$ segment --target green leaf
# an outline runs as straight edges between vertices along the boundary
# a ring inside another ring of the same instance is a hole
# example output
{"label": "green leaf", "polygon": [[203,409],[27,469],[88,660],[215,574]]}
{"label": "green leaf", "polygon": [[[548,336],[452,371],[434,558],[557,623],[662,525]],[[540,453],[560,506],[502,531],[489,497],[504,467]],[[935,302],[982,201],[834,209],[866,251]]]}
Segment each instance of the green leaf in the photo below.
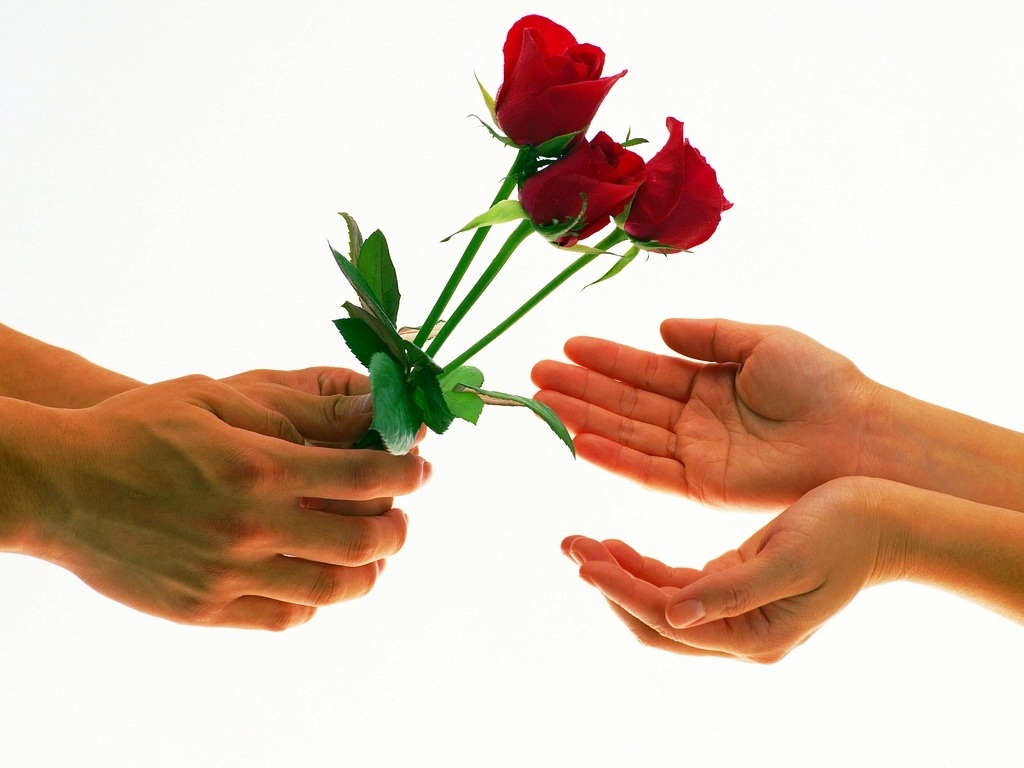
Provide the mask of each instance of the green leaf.
{"label": "green leaf", "polygon": [[441,389],[445,392],[450,392],[454,390],[456,386],[461,385],[473,388],[477,388],[483,385],[484,376],[481,370],[473,366],[461,366],[445,374],[440,380]]}
{"label": "green leaf", "polygon": [[458,231],[445,238],[442,242],[446,242],[457,234],[479,228],[527,218],[527,214],[518,200],[504,200],[495,204],[487,211],[473,219]]}
{"label": "green leaf", "polygon": [[424,351],[414,343],[402,338],[402,348],[408,361],[410,369],[421,367],[428,369],[437,377],[442,373],[442,368]]}
{"label": "green leaf", "polygon": [[457,385],[455,391],[471,391],[482,397],[484,403],[488,404],[506,406],[522,406],[531,410],[543,420],[566,445],[575,458],[576,452],[570,434],[565,426],[551,408],[533,399],[515,395],[485,390],[464,385]]}
{"label": "green leaf", "polygon": [[480,396],[471,391],[455,391],[456,386],[464,386],[468,388],[478,388],[483,385],[484,378],[483,373],[477,368],[470,366],[462,366],[446,374],[440,379],[440,385],[446,402],[453,415],[475,425],[483,409],[484,403]]}
{"label": "green leaf", "polygon": [[618,274],[635,259],[639,252],[638,248],[634,246],[629,249],[625,254],[619,257],[615,263],[602,277],[586,286],[590,287],[613,277]]}
{"label": "green leaf", "polygon": [[349,250],[351,261],[355,264],[358,260],[363,242],[362,236],[359,228],[354,218],[347,213],[339,211],[339,215],[345,219],[347,226],[349,238]]}
{"label": "green leaf", "polygon": [[349,349],[361,364],[368,369],[373,355],[379,352],[390,354],[388,347],[373,329],[363,319],[355,317],[336,319],[334,323]]}
{"label": "green leaf", "polygon": [[394,323],[378,302],[372,290],[353,263],[331,246],[335,260],[346,279],[356,292],[362,306],[358,308],[347,302],[343,305],[350,315],[366,322],[387,346],[396,360],[404,361],[406,357],[403,348],[403,340],[399,335]]}
{"label": "green leaf", "polygon": [[453,415],[470,423],[476,425],[484,407],[484,403],[480,396],[470,391],[456,392],[444,392],[445,402]]}
{"label": "green leaf", "polygon": [[497,125],[497,121],[494,98],[490,94],[480,80],[478,76],[474,73],[477,84],[482,95],[486,106],[493,122]]}
{"label": "green leaf", "polygon": [[450,426],[454,419],[454,415],[449,408],[438,381],[438,372],[425,368],[417,368],[412,372],[411,381],[414,388],[414,398],[423,415],[423,422],[433,431],[438,434],[443,434]]}
{"label": "green leaf", "polygon": [[372,330],[390,354],[392,358],[402,365],[407,365],[408,361],[403,340],[398,334],[396,330],[371,312],[350,302],[346,302],[342,305],[351,318],[359,320]]}
{"label": "green leaf", "polygon": [[414,446],[416,436],[423,421],[423,415],[405,378],[405,372],[388,354],[378,353],[371,358],[369,369],[370,373],[370,387],[374,402],[374,413],[371,428],[379,433],[385,448],[392,454],[404,455]]}
{"label": "green leaf", "polygon": [[336,262],[346,279],[355,291],[363,307],[368,311],[379,317],[382,321],[389,325],[395,326],[381,306],[371,287],[352,261],[329,245]]}
{"label": "green leaf", "polygon": [[364,279],[377,302],[393,325],[396,324],[400,300],[396,270],[393,264],[386,239],[380,230],[375,230],[362,245],[358,259],[353,261],[359,273]]}

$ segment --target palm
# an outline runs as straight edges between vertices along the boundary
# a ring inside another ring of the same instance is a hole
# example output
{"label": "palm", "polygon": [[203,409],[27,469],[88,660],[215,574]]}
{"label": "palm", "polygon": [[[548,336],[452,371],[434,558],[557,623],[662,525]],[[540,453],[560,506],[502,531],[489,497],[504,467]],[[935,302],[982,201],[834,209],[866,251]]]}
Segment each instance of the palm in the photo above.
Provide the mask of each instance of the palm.
{"label": "palm", "polygon": [[[620,540],[598,541],[575,535],[563,541],[563,551],[581,566],[581,575],[608,597],[617,616],[647,645],[686,655],[725,655],[761,662],[774,662],[806,640],[874,578],[878,538],[872,526],[850,506],[851,492],[858,499],[863,492],[859,486],[828,484],[812,491],[736,548],[708,562],[701,570],[669,566],[656,559],[643,556]],[[679,629],[669,624],[673,604],[698,599],[707,612],[696,623]]]}
{"label": "palm", "polygon": [[579,455],[603,467],[656,489],[681,494],[707,503],[762,506],[791,503],[808,490],[829,479],[853,472],[866,399],[861,395],[867,380],[847,359],[790,330],[718,322],[714,330],[702,339],[691,338],[695,321],[686,321],[687,340],[680,340],[667,323],[663,333],[671,347],[709,362],[649,353],[596,339],[574,339],[565,349],[579,367],[542,362],[535,370],[535,379],[545,389],[538,396],[554,408],[576,433]]}

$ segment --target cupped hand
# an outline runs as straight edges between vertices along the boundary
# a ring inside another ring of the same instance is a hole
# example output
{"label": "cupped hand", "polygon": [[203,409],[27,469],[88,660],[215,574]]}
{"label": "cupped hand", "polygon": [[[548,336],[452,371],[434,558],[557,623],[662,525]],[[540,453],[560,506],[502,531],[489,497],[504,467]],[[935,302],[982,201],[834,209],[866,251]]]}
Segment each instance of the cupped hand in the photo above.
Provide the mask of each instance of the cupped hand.
{"label": "cupped hand", "polygon": [[703,569],[675,568],[640,554],[619,540],[599,541],[576,535],[563,540],[562,551],[580,566],[580,576],[604,595],[617,615],[644,645],[685,655],[710,655],[773,664],[806,640],[864,587],[890,578],[883,527],[872,511],[870,481],[844,479],[816,489],[770,522],[738,548],[710,561]]}
{"label": "cupped hand", "polygon": [[[346,386],[321,382],[319,394],[287,382],[245,383],[242,388],[198,376],[132,389],[87,409],[45,412],[61,438],[36,452],[38,523],[24,550],[66,567],[102,593],[142,611],[190,624],[282,629],[308,620],[320,606],[364,595],[374,584],[384,559],[398,551],[405,540],[407,521],[403,512],[390,508],[392,497],[412,492],[428,478],[430,468],[419,455],[395,456],[379,451],[306,446],[306,437],[345,441],[346,419],[334,424],[343,397],[322,394]],[[338,515],[315,500],[338,499],[371,516]],[[262,389],[264,406],[238,390]]]}
{"label": "cupped hand", "polygon": [[660,326],[663,339],[679,356],[655,354],[597,338],[577,337],[566,343],[565,352],[574,365],[544,360],[533,369],[533,382],[542,389],[535,397],[553,408],[574,433],[578,455],[606,469],[657,490],[680,494],[708,504],[776,508],[792,503],[809,490],[833,478],[856,474],[861,444],[876,385],[844,357],[791,329],[718,320],[670,319]]}

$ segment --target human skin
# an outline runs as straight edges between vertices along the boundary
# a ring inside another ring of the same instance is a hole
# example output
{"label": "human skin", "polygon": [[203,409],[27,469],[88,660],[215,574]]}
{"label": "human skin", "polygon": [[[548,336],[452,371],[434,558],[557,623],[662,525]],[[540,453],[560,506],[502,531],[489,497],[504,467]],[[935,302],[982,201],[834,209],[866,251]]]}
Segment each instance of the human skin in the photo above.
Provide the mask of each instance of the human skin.
{"label": "human skin", "polygon": [[198,375],[149,386],[94,365],[78,356],[2,327],[0,343],[0,550],[32,555],[66,567],[103,594],[139,610],[181,623],[279,630],[308,621],[320,606],[362,596],[372,588],[385,560],[403,545],[407,528],[406,514],[392,507],[393,497],[411,492],[428,479],[431,467],[415,453],[403,457],[346,448],[365,431],[373,417],[365,377],[339,369],[310,369],[295,372],[253,371],[218,382]]}
{"label": "human skin", "polygon": [[573,432],[579,457],[656,490],[679,494],[710,505],[779,510],[830,479],[858,475],[884,478],[996,506],[1024,511],[1024,435],[924,402],[872,381],[846,358],[792,329],[719,320],[669,319],[661,324],[662,338],[677,355],[654,354],[602,339],[580,337],[569,340],[564,349],[572,364],[543,360],[532,370],[539,400],[551,406]]}
{"label": "human skin", "polygon": [[804,641],[867,586],[898,580],[929,584],[971,600],[1024,624],[1024,514],[886,480],[859,477],[834,480],[809,492],[737,548],[710,561],[702,569],[674,568],[640,554],[619,540],[600,542],[576,535],[563,541],[563,552],[580,566],[580,576],[605,596],[617,615],[643,644],[680,654],[720,656],[773,664]]}
{"label": "human skin", "polygon": [[672,320],[662,323],[662,338],[677,355],[659,355],[588,336],[569,340],[565,352],[574,365],[544,360],[533,369],[538,399],[552,407],[574,433],[578,456],[650,488],[713,504],[784,511],[744,544],[699,568],[673,568],[639,554],[623,543],[572,536],[563,541],[563,551],[580,565],[580,576],[603,592],[617,614],[643,643],[679,653],[730,656],[758,662],[777,662],[868,585],[899,579],[933,584],[1024,622],[1024,435],[916,399],[870,380],[843,356],[790,329],[717,320]]}

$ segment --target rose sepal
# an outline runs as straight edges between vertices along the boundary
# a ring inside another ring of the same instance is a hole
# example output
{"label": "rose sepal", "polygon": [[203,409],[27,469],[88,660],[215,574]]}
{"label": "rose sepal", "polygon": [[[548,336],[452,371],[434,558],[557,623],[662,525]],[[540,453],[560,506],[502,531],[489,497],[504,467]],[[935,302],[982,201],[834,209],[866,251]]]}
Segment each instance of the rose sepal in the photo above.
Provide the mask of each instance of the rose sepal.
{"label": "rose sepal", "polygon": [[456,235],[484,227],[488,227],[513,221],[524,219],[527,215],[518,200],[501,200],[483,213],[475,217],[463,227],[441,241],[446,242]]}
{"label": "rose sepal", "polygon": [[474,72],[474,77],[485,103],[487,109],[493,123],[497,125],[497,118],[495,106],[495,100],[483,84],[479,77]]}

